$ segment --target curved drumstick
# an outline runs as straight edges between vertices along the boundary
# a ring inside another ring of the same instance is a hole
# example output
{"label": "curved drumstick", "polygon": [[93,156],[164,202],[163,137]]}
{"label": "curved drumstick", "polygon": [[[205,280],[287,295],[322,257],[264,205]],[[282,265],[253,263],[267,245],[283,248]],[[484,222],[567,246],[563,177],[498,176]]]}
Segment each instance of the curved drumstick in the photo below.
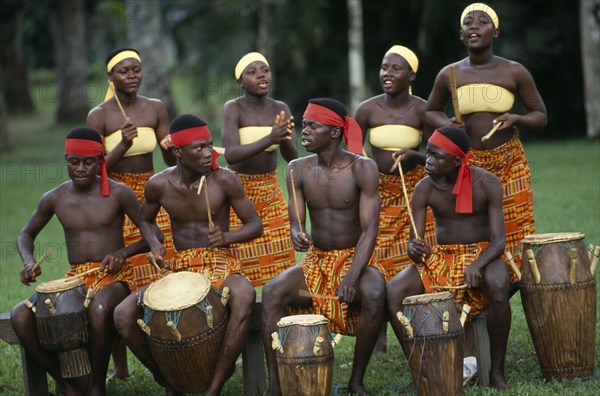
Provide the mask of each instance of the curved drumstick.
{"label": "curved drumstick", "polygon": [[290,178],[291,180],[293,197],[295,210],[299,227],[300,227],[300,232],[304,234],[304,232],[300,219],[298,206],[296,193],[295,184],[294,180],[293,169],[290,169]]}
{"label": "curved drumstick", "polygon": [[67,281],[80,277],[99,271],[99,268],[92,268],[92,269],[85,271],[70,277],[64,278],[63,281]]}
{"label": "curved drumstick", "polygon": [[31,269],[30,272],[32,276],[35,276],[35,272],[42,262],[49,258],[51,254],[52,253],[48,250],[39,258]]}
{"label": "curved drumstick", "polygon": [[510,252],[506,250],[505,255],[505,256],[509,262],[509,264],[511,268],[516,275],[519,281],[520,279],[521,281],[521,273],[514,260],[514,258]]}
{"label": "curved drumstick", "polygon": [[409,200],[403,173],[402,166],[400,165],[401,155],[396,159],[392,170],[398,167],[403,189],[403,193],[406,203],[407,209],[411,223],[415,236],[418,240],[422,240],[418,234],[412,213]]}
{"label": "curved drumstick", "polygon": [[[208,185],[206,182],[206,185],[204,189],[205,193],[205,198],[207,210],[208,220],[209,227],[213,227],[215,225],[214,224],[212,220],[212,215],[210,205],[208,189]],[[202,177],[205,178],[205,176]]]}
{"label": "curved drumstick", "polygon": [[158,265],[156,261],[153,253],[149,251],[148,256],[151,263],[156,269],[156,270],[160,272],[161,268]]}
{"label": "curved drumstick", "polygon": [[489,139],[503,123],[502,121],[498,122],[497,122],[488,133],[481,138],[482,143],[483,142]]}
{"label": "curved drumstick", "polygon": [[118,97],[114,84],[112,80],[109,80],[109,84],[113,90],[114,92],[114,97],[119,108],[124,118],[125,122],[127,122],[127,116]]}
{"label": "curved drumstick", "polygon": [[468,288],[467,287],[466,283],[461,285],[453,286],[447,285],[449,286],[431,286],[432,289],[441,289],[456,290]]}

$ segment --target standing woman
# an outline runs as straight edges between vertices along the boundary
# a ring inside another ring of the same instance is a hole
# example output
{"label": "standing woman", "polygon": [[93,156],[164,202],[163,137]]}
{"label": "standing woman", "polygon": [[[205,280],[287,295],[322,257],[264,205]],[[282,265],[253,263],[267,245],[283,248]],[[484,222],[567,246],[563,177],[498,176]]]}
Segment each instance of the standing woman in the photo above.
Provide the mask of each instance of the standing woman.
{"label": "standing woman", "polygon": [[[264,232],[261,237],[246,243],[231,245],[231,252],[242,262],[244,273],[255,287],[262,285],[279,273],[295,264],[295,255],[291,242],[287,205],[277,179],[277,149],[279,148],[284,159],[289,162],[297,157],[296,137],[293,120],[289,107],[283,102],[274,100],[268,96],[272,81],[271,71],[265,56],[256,52],[251,52],[241,58],[235,68],[235,77],[243,92],[242,96],[224,103],[221,136],[229,169],[237,173],[243,184],[245,192],[253,203],[263,223]],[[232,211],[230,219],[230,229],[234,230],[241,226],[241,222]]]}
{"label": "standing woman", "polygon": [[[444,67],[437,76],[427,104],[427,122],[436,128],[457,123],[464,128],[470,139],[472,159],[469,164],[489,170],[501,180],[504,192],[503,206],[506,236],[506,250],[511,252],[520,267],[517,250],[523,237],[535,233],[531,172],[521,143],[518,136],[518,127],[539,128],[546,125],[547,119],[545,106],[532,77],[525,67],[516,62],[494,55],[493,42],[499,35],[499,18],[491,7],[481,3],[474,3],[465,8],[460,19],[460,37],[467,49],[469,56],[454,64]],[[452,77],[455,73],[456,96],[458,104],[458,115],[452,121],[442,112],[452,95]],[[525,109],[525,114],[512,113],[515,95],[519,98]],[[498,129],[487,139],[481,139],[499,124]],[[512,281],[517,276],[511,271]]]}
{"label": "standing woman", "polygon": [[[169,120],[166,108],[160,100],[139,96],[138,91],[143,78],[140,54],[133,48],[114,50],[108,55],[106,62],[109,87],[105,101],[91,110],[87,119],[87,126],[100,132],[103,137],[106,156],[106,165],[109,173],[109,177],[126,185],[132,189],[140,202],[144,199],[143,193],[147,181],[154,174],[153,153],[158,143],[167,136],[169,129]],[[136,287],[141,287],[157,279],[158,273],[149,262],[146,253],[128,259],[128,264],[133,267],[134,279]],[[169,219],[165,211],[161,210],[156,222],[164,235],[164,244],[167,249],[167,256],[172,257],[174,250]],[[128,376],[125,351],[124,347],[115,347],[113,354],[115,361],[115,371],[110,377],[124,378]],[[123,229],[124,239],[126,246],[142,238],[139,230],[126,215]],[[171,152],[161,147],[162,156],[167,165],[175,165],[176,161]]]}
{"label": "standing woman", "polygon": [[[413,51],[404,46],[393,45],[383,57],[379,75],[383,93],[361,103],[357,109],[355,118],[361,127],[364,141],[368,130],[373,158],[379,167],[379,190],[382,202],[379,220],[379,230],[375,252],[376,257],[393,278],[399,271],[414,263],[408,256],[408,244],[411,225],[408,206],[403,194],[402,183],[398,168],[393,166],[397,157],[401,156],[400,166],[402,166],[408,196],[411,200],[413,188],[424,176],[425,153],[418,150],[424,133],[428,137],[432,131],[425,124],[426,102],[421,98],[411,94],[411,84],[415,79],[418,68],[418,59]],[[435,243],[435,227],[432,214],[428,212],[424,238],[429,243]]]}

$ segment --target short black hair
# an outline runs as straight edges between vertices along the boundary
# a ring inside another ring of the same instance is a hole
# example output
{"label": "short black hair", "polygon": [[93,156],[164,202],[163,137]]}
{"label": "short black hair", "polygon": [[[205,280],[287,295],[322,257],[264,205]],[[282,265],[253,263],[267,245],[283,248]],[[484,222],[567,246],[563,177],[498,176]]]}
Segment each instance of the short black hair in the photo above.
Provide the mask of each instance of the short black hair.
{"label": "short black hair", "polygon": [[333,111],[337,114],[343,119],[349,114],[345,106],[340,102],[334,99],[330,98],[315,98],[308,101],[308,102],[323,106]]}
{"label": "short black hair", "polygon": [[132,51],[140,55],[140,54],[136,49],[132,48],[120,48],[110,51],[108,54],[105,61],[105,65],[109,65],[108,64],[113,57],[117,54],[124,51]]}
{"label": "short black hair", "polygon": [[190,114],[184,114],[177,117],[171,122],[170,127],[170,133],[172,134],[186,129],[203,126],[208,125],[205,121],[194,115]]}
{"label": "short black hair", "polygon": [[449,139],[457,146],[466,154],[470,148],[470,141],[468,135],[460,128],[453,126],[447,126],[445,127],[439,128],[436,130]]}
{"label": "short black hair", "polygon": [[77,128],[72,131],[67,135],[66,139],[79,139],[95,141],[102,144],[102,139],[100,133],[94,129],[85,127],[80,127],[82,128]]}

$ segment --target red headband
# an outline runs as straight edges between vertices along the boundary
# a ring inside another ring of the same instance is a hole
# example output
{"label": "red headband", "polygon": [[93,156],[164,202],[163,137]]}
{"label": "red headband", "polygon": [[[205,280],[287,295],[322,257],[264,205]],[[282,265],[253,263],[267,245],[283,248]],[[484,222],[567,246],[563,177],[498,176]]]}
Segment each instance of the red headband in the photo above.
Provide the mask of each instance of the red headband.
{"label": "red headband", "polygon": [[102,144],[93,140],[81,139],[65,139],[65,155],[72,155],[101,156],[101,192],[102,196],[108,196],[110,195],[107,170],[104,155],[104,148]]}
{"label": "red headband", "polygon": [[[207,139],[212,138],[211,132],[206,125],[190,128],[173,133],[170,134],[171,138],[171,143],[176,146],[182,146],[198,141]],[[220,156],[216,151],[212,150],[212,161],[211,166],[212,170],[217,170],[219,166],[215,160]]]}
{"label": "red headband", "polygon": [[362,131],[356,120],[349,116],[341,117],[336,113],[328,108],[314,103],[309,103],[303,115],[303,117],[328,125],[341,127],[343,128],[344,136],[349,151],[362,156]]}
{"label": "red headband", "polygon": [[462,162],[458,174],[452,193],[457,196],[455,210],[456,213],[472,213],[472,182],[470,168],[467,161],[472,157],[472,152],[464,153],[457,145],[444,135],[437,130],[436,129],[428,141],[452,155],[457,156],[462,158]]}

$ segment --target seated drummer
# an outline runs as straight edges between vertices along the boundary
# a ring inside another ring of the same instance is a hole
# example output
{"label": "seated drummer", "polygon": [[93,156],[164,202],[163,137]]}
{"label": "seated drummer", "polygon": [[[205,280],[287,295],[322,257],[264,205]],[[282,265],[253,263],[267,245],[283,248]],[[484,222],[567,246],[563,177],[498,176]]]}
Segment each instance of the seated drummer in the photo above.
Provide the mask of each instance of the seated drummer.
{"label": "seated drummer", "polygon": [[[205,122],[194,115],[182,115],[173,120],[170,126],[171,148],[178,164],[153,176],[148,182],[145,189],[145,199],[142,206],[141,229],[145,238],[162,205],[170,217],[175,247],[177,252],[170,269],[175,272],[182,271],[193,271],[203,273],[208,276],[215,287],[222,289],[227,286],[230,290],[229,306],[231,314],[211,385],[204,395],[218,395],[227,379],[233,374],[236,360],[241,351],[249,326],[250,315],[255,299],[255,292],[251,284],[241,273],[240,262],[228,254],[228,244],[244,242],[260,236],[262,232],[262,223],[251,202],[245,194],[240,180],[233,172],[219,167],[216,161],[218,154],[212,149],[213,139]],[[168,394],[175,393],[161,374],[151,354],[145,335],[135,322],[143,317],[143,308],[137,304],[146,286],[128,296],[115,310],[115,322],[118,330],[132,351],[145,366],[149,368],[157,382],[167,389]],[[162,264],[165,250],[157,238],[150,236],[147,240],[158,263]],[[229,231],[229,214],[231,206],[244,224],[236,231]],[[209,220],[204,189],[208,189],[213,224],[209,224]],[[204,175],[207,179],[199,196],[198,189],[200,180]]]}
{"label": "seated drummer", "polygon": [[[288,166],[287,184],[289,195],[289,212],[293,244],[297,251],[308,252],[303,263],[286,270],[267,283],[263,290],[263,319],[262,328],[270,380],[269,396],[281,394],[275,351],[271,347],[271,335],[288,306],[289,312],[321,314],[329,319],[329,327],[332,332],[353,335],[357,337],[351,376],[348,387],[351,394],[365,394],[364,375],[382,324],[385,292],[386,271],[372,259],[378,228],[379,209],[378,174],[377,166],[373,160],[359,156],[362,151],[362,133],[355,120],[350,118],[343,104],[331,98],[310,99],[302,121],[302,146],[314,155],[294,160]],[[311,234],[304,233],[305,215],[305,204],[308,208],[311,222]],[[343,137],[348,143],[350,152],[343,149],[341,144]],[[300,291],[309,291],[312,297],[300,296]]]}
{"label": "seated drummer", "polygon": [[427,144],[425,169],[428,176],[416,185],[412,200],[414,218],[417,235],[423,236],[427,208],[431,207],[435,216],[437,245],[430,246],[412,233],[409,245],[409,255],[416,264],[407,268],[394,277],[386,286],[388,306],[392,326],[399,341],[403,336],[402,327],[395,314],[402,309],[402,300],[408,296],[442,291],[431,286],[459,286],[466,283],[467,289],[449,289],[457,303],[471,306],[469,318],[473,317],[489,303],[488,326],[491,348],[490,385],[503,390],[506,386],[504,375],[504,363],[511,318],[509,299],[509,275],[507,267],[500,259],[504,251],[505,237],[502,204],[503,191],[499,179],[485,169],[467,166],[469,145],[469,140],[464,131],[456,127],[443,127],[434,132]]}
{"label": "seated drummer", "polygon": [[39,265],[34,271],[34,241],[37,236],[55,214],[64,229],[65,240],[71,269],[65,276],[69,277],[97,267],[99,272],[83,275],[82,279],[88,288],[94,289],[94,297],[87,309],[87,315],[89,324],[92,378],[91,390],[70,379],[62,378],[57,355],[43,348],[39,341],[33,312],[20,302],[11,312],[11,323],[23,347],[36,359],[64,390],[66,395],[105,395],[105,383],[112,343],[116,334],[113,323],[113,309],[135,288],[131,268],[125,265],[126,258],[149,250],[143,240],[125,247],[123,239],[123,221],[126,214],[135,224],[139,224],[140,205],[132,191],[128,187],[107,178],[101,135],[96,130],[88,128],[77,128],[68,135],[65,142],[65,155],[70,181],[64,183],[43,195],[37,208],[17,238],[17,247],[25,266],[20,273],[20,281],[27,286],[43,273]]}

